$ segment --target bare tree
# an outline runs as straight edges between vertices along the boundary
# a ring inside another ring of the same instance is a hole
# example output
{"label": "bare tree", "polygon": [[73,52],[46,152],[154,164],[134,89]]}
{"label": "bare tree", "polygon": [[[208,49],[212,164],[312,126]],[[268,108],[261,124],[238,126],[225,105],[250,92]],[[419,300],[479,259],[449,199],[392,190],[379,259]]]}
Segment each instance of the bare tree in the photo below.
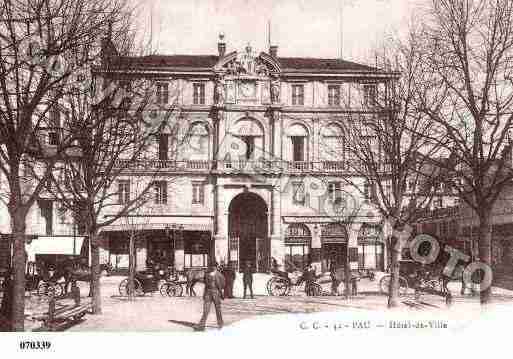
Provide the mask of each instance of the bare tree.
{"label": "bare tree", "polygon": [[[387,53],[376,54],[376,65],[385,70],[376,70],[376,75],[388,74],[385,80],[358,84],[353,91],[358,94],[361,101],[358,105],[367,110],[353,115],[343,124],[343,139],[334,150],[341,156],[345,156],[348,168],[352,175],[344,177],[345,182],[352,186],[364,199],[376,209],[387,224],[384,237],[389,254],[389,268],[391,276],[388,298],[388,307],[398,306],[399,276],[399,263],[402,245],[409,235],[408,226],[412,224],[423,209],[430,205],[432,197],[430,182],[435,169],[426,162],[436,154],[440,146],[424,134],[434,134],[436,127],[432,122],[418,112],[414,101],[418,74],[422,69],[419,65],[423,59],[413,35],[403,44],[396,43],[388,46]],[[394,66],[394,71],[389,70]]]}
{"label": "bare tree", "polygon": [[60,154],[65,152],[71,138],[63,138],[59,145],[50,152],[43,139],[44,129],[48,127],[49,110],[63,94],[59,90],[64,83],[72,80],[76,70],[94,61],[96,55],[91,50],[97,46],[96,40],[105,32],[109,24],[121,22],[127,8],[124,0],[103,1],[97,0],[3,0],[0,4],[0,170],[8,185],[8,207],[14,244],[13,267],[14,271],[13,320],[13,330],[20,331],[24,330],[25,256],[24,252],[27,214],[50,176]]}
{"label": "bare tree", "polygon": [[[509,135],[513,122],[513,90],[511,73],[513,68],[513,3],[508,0],[444,0],[431,2],[425,13],[423,30],[418,39],[422,44],[424,76],[417,80],[428,84],[417,91],[418,109],[437,125],[449,141],[443,145],[450,154],[448,161],[440,161],[436,164],[446,170],[459,197],[476,213],[479,220],[478,236],[479,260],[490,266],[492,233],[491,215],[493,206],[504,187],[513,177],[512,165],[510,156],[512,145]],[[488,303],[490,299],[490,288],[481,291],[481,303]]]}
{"label": "bare tree", "polygon": [[[155,83],[151,79],[135,78],[116,80],[104,77],[90,82],[88,87],[71,86],[63,98],[63,104],[69,111],[64,128],[76,137],[76,157],[68,155],[60,164],[54,176],[52,190],[65,206],[81,217],[91,244],[91,259],[93,306],[93,314],[101,313],[100,277],[100,262],[101,230],[145,205],[153,198],[152,194],[162,196],[160,184],[156,179],[160,171],[173,167],[176,157],[186,143],[189,136],[187,120],[182,114],[175,100],[168,105],[157,108],[153,106],[156,100],[154,94]],[[156,140],[165,132],[169,147],[166,153],[168,160],[157,160]],[[137,183],[130,182],[131,175],[138,172]],[[133,257],[129,265],[133,267]],[[100,101],[97,94],[101,93]],[[174,99],[179,98],[176,93]]]}

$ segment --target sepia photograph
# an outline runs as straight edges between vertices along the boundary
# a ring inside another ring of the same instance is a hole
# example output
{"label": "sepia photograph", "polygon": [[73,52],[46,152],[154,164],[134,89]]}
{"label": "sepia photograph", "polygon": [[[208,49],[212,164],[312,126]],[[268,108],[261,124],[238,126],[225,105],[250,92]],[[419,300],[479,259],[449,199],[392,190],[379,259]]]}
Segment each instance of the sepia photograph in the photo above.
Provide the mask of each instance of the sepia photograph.
{"label": "sepia photograph", "polygon": [[[242,356],[257,335],[281,338],[280,348],[318,350],[308,357],[344,354],[314,342],[369,335],[379,351],[393,335],[447,337],[475,331],[480,338],[506,332],[513,306],[513,0],[0,0],[0,346],[18,353],[75,350],[87,340],[93,352],[117,353],[103,343],[138,352],[139,333],[155,333],[141,341],[186,343],[173,354],[184,355],[197,343],[235,343]],[[362,343],[357,351],[375,350]]]}

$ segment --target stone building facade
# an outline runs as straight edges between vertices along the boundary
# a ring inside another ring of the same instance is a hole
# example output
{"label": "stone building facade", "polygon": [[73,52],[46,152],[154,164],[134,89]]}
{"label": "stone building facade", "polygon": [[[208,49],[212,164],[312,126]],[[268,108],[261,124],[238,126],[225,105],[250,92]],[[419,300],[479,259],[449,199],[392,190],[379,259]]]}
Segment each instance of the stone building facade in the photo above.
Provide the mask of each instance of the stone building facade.
{"label": "stone building facade", "polygon": [[[257,272],[268,272],[273,262],[287,269],[301,268],[310,262],[320,271],[327,271],[332,266],[349,265],[353,268],[384,269],[385,248],[378,238],[379,214],[372,207],[366,184],[352,172],[354,157],[345,151],[343,128],[355,116],[364,116],[370,120],[379,114],[372,105],[374,97],[396,79],[397,74],[339,59],[279,57],[277,45],[258,53],[250,46],[240,50],[227,52],[225,40],[220,36],[217,55],[154,55],[135,57],[120,56],[108,38],[102,44],[103,63],[93,73],[107,82],[125,85],[137,79],[150,79],[155,85],[155,100],[161,108],[179,109],[178,123],[188,128],[188,142],[174,153],[173,131],[164,125],[148,158],[133,164],[117,182],[120,204],[130,198],[146,180],[154,183],[154,201],[101,230],[104,241],[100,260],[118,267],[128,267],[128,238],[130,230],[138,233],[136,256],[138,269],[144,268],[150,260],[180,269],[206,266],[209,262],[230,263],[237,268],[249,260]],[[344,180],[349,177],[361,185],[362,191],[357,191]]]}

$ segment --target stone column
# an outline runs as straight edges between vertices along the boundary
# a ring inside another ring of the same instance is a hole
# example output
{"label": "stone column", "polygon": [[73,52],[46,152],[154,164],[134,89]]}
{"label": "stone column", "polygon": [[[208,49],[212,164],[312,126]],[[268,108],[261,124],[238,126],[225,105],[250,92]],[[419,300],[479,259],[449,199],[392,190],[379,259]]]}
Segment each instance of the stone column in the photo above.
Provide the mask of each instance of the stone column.
{"label": "stone column", "polygon": [[317,273],[321,273],[322,271],[321,252],[322,248],[321,233],[321,229],[319,224],[316,224],[309,226],[312,235],[311,248],[311,260],[314,267]]}
{"label": "stone column", "polygon": [[222,185],[217,184],[216,189],[216,199],[218,211],[217,210],[216,221],[217,224],[216,229],[216,234],[214,235],[215,243],[214,258],[217,263],[227,262],[228,258],[228,206],[224,198],[223,193],[223,189]]}
{"label": "stone column", "polygon": [[360,223],[352,223],[348,228],[348,237],[349,235],[348,244],[348,249],[349,261],[350,269],[358,269],[358,251],[357,238],[360,228],[362,224]]}
{"label": "stone column", "polygon": [[271,194],[271,219],[270,244],[270,252],[271,258],[275,258],[279,265],[284,265],[285,253],[284,243],[283,238],[282,232],[281,209],[281,199],[280,186],[278,185],[273,187]]}
{"label": "stone column", "polygon": [[174,268],[177,270],[184,270],[185,266],[185,262],[184,243],[183,233],[179,234],[176,230],[172,235],[172,239],[174,242]]}

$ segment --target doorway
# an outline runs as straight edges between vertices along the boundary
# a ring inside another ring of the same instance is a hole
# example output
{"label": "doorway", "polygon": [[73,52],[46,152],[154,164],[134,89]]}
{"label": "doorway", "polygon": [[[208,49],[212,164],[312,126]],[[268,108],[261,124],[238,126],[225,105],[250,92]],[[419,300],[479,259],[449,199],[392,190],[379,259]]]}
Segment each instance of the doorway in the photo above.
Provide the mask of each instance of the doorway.
{"label": "doorway", "polygon": [[253,193],[243,193],[236,196],[232,201],[229,208],[229,251],[228,256],[230,264],[235,268],[242,269],[244,264],[250,262],[256,272],[267,272],[269,268],[270,254],[268,231],[267,206],[264,200],[259,196]]}

